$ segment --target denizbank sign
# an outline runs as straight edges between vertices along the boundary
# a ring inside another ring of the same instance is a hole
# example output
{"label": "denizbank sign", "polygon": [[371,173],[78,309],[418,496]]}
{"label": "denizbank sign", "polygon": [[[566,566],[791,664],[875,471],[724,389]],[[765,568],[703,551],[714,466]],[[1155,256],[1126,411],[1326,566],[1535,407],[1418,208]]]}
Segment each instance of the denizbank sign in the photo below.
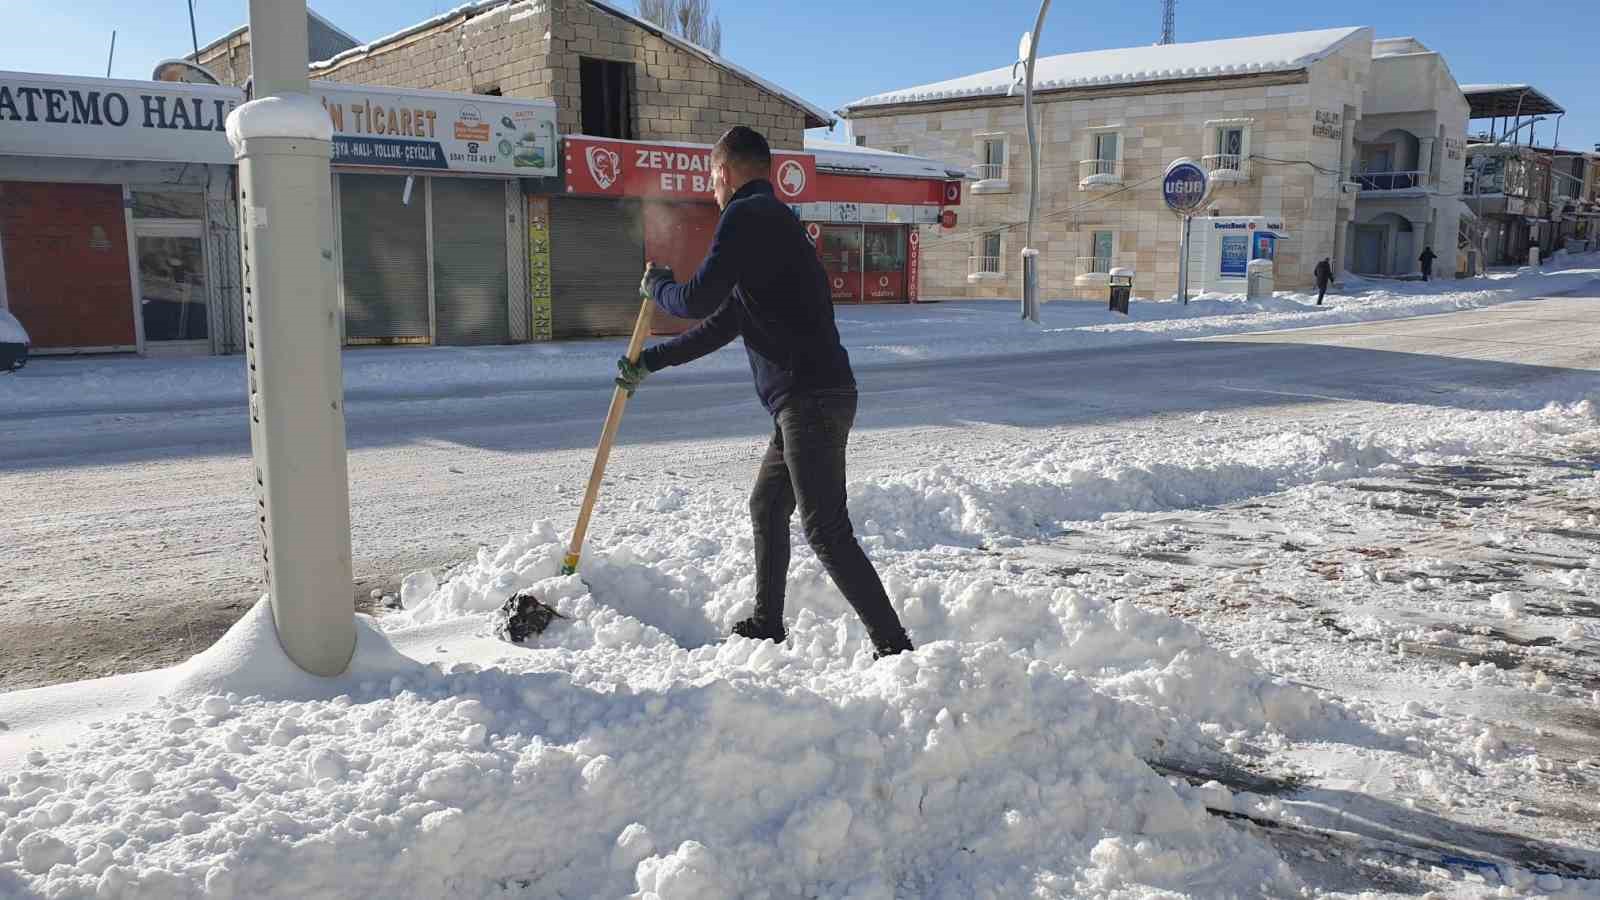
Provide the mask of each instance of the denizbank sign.
{"label": "denizbank sign", "polygon": [[[229,87],[153,81],[148,82],[0,72],[0,155],[229,164],[235,160],[224,131],[227,115],[245,100],[241,91]],[[556,107],[553,102],[352,85],[314,80],[310,89],[328,111],[333,130],[332,162],[335,166],[443,171],[502,176],[550,176],[557,173]]]}
{"label": "denizbank sign", "polygon": [[232,164],[234,156],[224,133],[226,116],[244,100],[240,91],[232,88],[171,82],[148,82],[0,72],[0,154],[34,156]]}

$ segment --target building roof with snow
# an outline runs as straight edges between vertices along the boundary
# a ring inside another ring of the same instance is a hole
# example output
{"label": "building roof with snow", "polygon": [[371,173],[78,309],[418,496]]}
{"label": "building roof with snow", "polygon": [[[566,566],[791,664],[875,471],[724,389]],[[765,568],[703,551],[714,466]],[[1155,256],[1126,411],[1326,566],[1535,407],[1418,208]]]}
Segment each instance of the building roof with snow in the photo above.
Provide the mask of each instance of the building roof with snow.
{"label": "building roof with snow", "polygon": [[[1070,53],[1040,58],[1035,65],[1035,91],[1044,91],[1299,71],[1334,53],[1346,42],[1372,33],[1369,27],[1342,28],[1218,40]],[[962,77],[871,95],[845,105],[840,114],[866,108],[1006,95],[1014,82],[1010,65]]]}
{"label": "building roof with snow", "polygon": [[951,179],[965,178],[968,174],[964,169],[931,159],[872,148],[805,137],[803,149],[814,155],[818,169],[838,174],[872,175],[876,176]]}

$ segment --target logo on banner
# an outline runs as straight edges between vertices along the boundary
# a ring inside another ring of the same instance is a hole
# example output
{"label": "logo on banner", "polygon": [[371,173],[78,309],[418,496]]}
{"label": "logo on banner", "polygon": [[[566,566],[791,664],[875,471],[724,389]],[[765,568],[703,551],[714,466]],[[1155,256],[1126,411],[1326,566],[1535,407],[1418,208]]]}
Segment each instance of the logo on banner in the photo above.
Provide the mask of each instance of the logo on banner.
{"label": "logo on banner", "polygon": [[878,280],[878,284],[880,288],[884,288],[888,287],[889,279],[887,275],[881,275]]}
{"label": "logo on banner", "polygon": [[814,243],[820,239],[820,226],[815,222],[807,224],[805,229],[809,239]]}
{"label": "logo on banner", "polygon": [[804,190],[806,183],[806,177],[804,167],[798,162],[791,159],[784,162],[780,165],[778,173],[778,183],[781,190],[787,195],[792,197],[800,195]]}
{"label": "logo on banner", "polygon": [[960,194],[960,188],[958,183],[951,183],[946,186],[945,191],[945,197],[947,201],[952,202],[959,200]]}
{"label": "logo on banner", "polygon": [[909,235],[909,242],[914,246],[920,242],[920,234],[914,230]]}
{"label": "logo on banner", "polygon": [[835,290],[843,289],[845,285],[844,279],[836,276],[833,280],[832,285]]}
{"label": "logo on banner", "polygon": [[607,190],[620,179],[620,155],[614,151],[598,146],[591,146],[586,149],[586,158],[589,171],[596,185],[602,190]]}

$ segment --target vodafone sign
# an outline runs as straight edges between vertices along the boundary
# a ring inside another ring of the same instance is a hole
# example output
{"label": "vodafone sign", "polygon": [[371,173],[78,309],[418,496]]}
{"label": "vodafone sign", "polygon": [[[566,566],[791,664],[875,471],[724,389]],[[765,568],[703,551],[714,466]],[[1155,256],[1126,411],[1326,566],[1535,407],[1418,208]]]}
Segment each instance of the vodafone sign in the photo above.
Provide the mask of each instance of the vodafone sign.
{"label": "vodafone sign", "polygon": [[[645,143],[571,135],[563,138],[562,170],[568,194],[678,198],[693,200],[713,200],[710,145]],[[772,180],[776,194],[787,204],[812,201],[816,179],[815,158],[809,154],[774,151]]]}

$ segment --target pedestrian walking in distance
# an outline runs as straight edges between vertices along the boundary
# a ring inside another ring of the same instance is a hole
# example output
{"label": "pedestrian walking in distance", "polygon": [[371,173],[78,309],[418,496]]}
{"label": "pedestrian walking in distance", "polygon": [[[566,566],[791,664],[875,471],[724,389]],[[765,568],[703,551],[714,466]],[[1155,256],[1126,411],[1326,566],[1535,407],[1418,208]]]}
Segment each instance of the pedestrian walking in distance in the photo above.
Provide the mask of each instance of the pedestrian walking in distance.
{"label": "pedestrian walking in distance", "polygon": [[773,435],[759,469],[750,502],[754,540],[756,590],[754,615],[733,625],[735,635],[782,643],[787,637],[783,616],[790,549],[790,519],[798,507],[804,535],[828,574],[862,620],[879,658],[913,648],[875,569],[856,540],[846,506],[846,447],[858,406],[857,385],[837,328],[826,275],[797,215],[773,193],[770,146],[760,132],[737,125],[720,137],[711,154],[712,187],[722,213],[708,254],[688,280],[678,282],[670,269],[647,262],[641,286],[660,309],[677,316],[704,320],[686,333],[645,350],[636,364],[620,359],[618,384],[631,395],[650,372],[691,362],[742,336],[760,400],[774,419]]}
{"label": "pedestrian walking in distance", "polygon": [[1433,265],[1437,255],[1432,251],[1431,245],[1427,245],[1419,257],[1419,261],[1424,282],[1431,280]]}
{"label": "pedestrian walking in distance", "polygon": [[1314,277],[1318,292],[1317,305],[1322,305],[1328,287],[1332,281],[1333,275],[1330,260],[1325,257],[1314,267]]}

